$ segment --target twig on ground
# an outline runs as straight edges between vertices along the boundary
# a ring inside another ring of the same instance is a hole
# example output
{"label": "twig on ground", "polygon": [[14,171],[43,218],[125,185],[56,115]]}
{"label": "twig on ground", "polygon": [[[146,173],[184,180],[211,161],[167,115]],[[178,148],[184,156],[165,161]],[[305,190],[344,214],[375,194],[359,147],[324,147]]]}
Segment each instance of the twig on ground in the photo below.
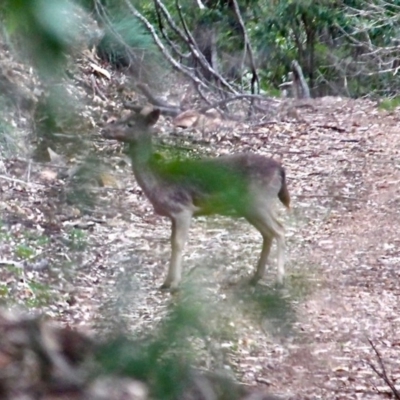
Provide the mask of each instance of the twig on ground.
{"label": "twig on ground", "polygon": [[31,186],[39,186],[44,187],[44,185],[36,183],[24,181],[16,178],[12,178],[2,175],[0,175],[0,179],[1,179],[12,182],[26,185]]}
{"label": "twig on ground", "polygon": [[379,372],[378,367],[377,367],[370,361],[369,360],[368,364],[375,373],[388,385],[392,392],[394,396],[394,398],[400,400],[400,393],[395,386],[393,382],[388,376],[388,374],[384,363],[382,357],[380,353],[370,338],[368,341],[374,351],[375,354],[378,361],[379,366],[381,370]]}

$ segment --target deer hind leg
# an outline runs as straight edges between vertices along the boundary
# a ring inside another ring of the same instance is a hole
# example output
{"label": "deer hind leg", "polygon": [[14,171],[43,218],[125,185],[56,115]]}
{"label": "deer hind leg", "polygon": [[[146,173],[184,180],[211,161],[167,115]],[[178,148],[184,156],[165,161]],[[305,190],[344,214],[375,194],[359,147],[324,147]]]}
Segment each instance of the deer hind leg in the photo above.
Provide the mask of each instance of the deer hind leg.
{"label": "deer hind leg", "polygon": [[263,244],[261,253],[255,274],[251,280],[251,284],[256,284],[263,276],[265,272],[268,258],[273,238],[277,239],[278,259],[278,267],[277,280],[279,284],[283,284],[285,274],[285,270],[284,266],[285,262],[285,246],[284,229],[282,225],[275,217],[272,211],[264,208],[263,212],[257,213],[250,216],[246,216],[246,218],[261,234],[263,238]]}
{"label": "deer hind leg", "polygon": [[164,289],[169,289],[173,290],[177,288],[181,280],[182,272],[182,260],[183,250],[187,240],[192,217],[191,213],[185,211],[171,217],[172,224],[171,243],[171,257],[167,276],[161,288]]}

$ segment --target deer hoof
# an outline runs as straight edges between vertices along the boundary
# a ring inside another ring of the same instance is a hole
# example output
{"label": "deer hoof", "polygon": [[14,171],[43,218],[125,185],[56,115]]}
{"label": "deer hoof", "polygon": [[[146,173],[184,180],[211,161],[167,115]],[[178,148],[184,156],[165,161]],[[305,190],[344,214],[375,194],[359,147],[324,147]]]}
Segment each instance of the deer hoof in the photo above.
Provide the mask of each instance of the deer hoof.
{"label": "deer hoof", "polygon": [[164,282],[160,287],[160,290],[166,291],[164,290],[169,290],[171,286],[169,283]]}
{"label": "deer hoof", "polygon": [[259,282],[260,278],[256,275],[254,276],[250,279],[249,284],[252,286],[254,286]]}
{"label": "deer hoof", "polygon": [[165,282],[161,285],[160,290],[163,291],[169,291],[171,293],[175,293],[179,291],[179,289],[178,285],[173,284]]}

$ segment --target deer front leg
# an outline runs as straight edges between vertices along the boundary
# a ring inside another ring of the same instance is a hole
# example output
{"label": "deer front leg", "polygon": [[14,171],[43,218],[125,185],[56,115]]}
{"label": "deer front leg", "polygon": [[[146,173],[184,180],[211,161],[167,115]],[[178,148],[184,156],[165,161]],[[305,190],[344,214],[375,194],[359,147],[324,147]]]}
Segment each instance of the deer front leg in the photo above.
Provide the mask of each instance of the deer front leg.
{"label": "deer front leg", "polygon": [[164,289],[169,289],[173,290],[177,288],[181,280],[182,272],[182,253],[187,240],[189,228],[190,228],[192,214],[186,211],[171,217],[172,224],[171,243],[171,257],[167,276],[161,288]]}

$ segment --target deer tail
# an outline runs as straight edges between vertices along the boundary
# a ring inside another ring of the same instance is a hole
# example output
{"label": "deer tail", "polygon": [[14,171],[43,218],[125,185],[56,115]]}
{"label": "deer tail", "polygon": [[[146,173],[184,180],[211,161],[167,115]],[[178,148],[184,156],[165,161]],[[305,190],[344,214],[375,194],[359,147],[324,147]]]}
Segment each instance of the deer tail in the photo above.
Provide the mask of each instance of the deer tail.
{"label": "deer tail", "polygon": [[278,193],[278,197],[279,199],[285,207],[289,209],[290,207],[290,197],[286,182],[286,176],[285,171],[283,167],[282,166],[280,170],[281,180],[282,178],[281,188],[279,192]]}

